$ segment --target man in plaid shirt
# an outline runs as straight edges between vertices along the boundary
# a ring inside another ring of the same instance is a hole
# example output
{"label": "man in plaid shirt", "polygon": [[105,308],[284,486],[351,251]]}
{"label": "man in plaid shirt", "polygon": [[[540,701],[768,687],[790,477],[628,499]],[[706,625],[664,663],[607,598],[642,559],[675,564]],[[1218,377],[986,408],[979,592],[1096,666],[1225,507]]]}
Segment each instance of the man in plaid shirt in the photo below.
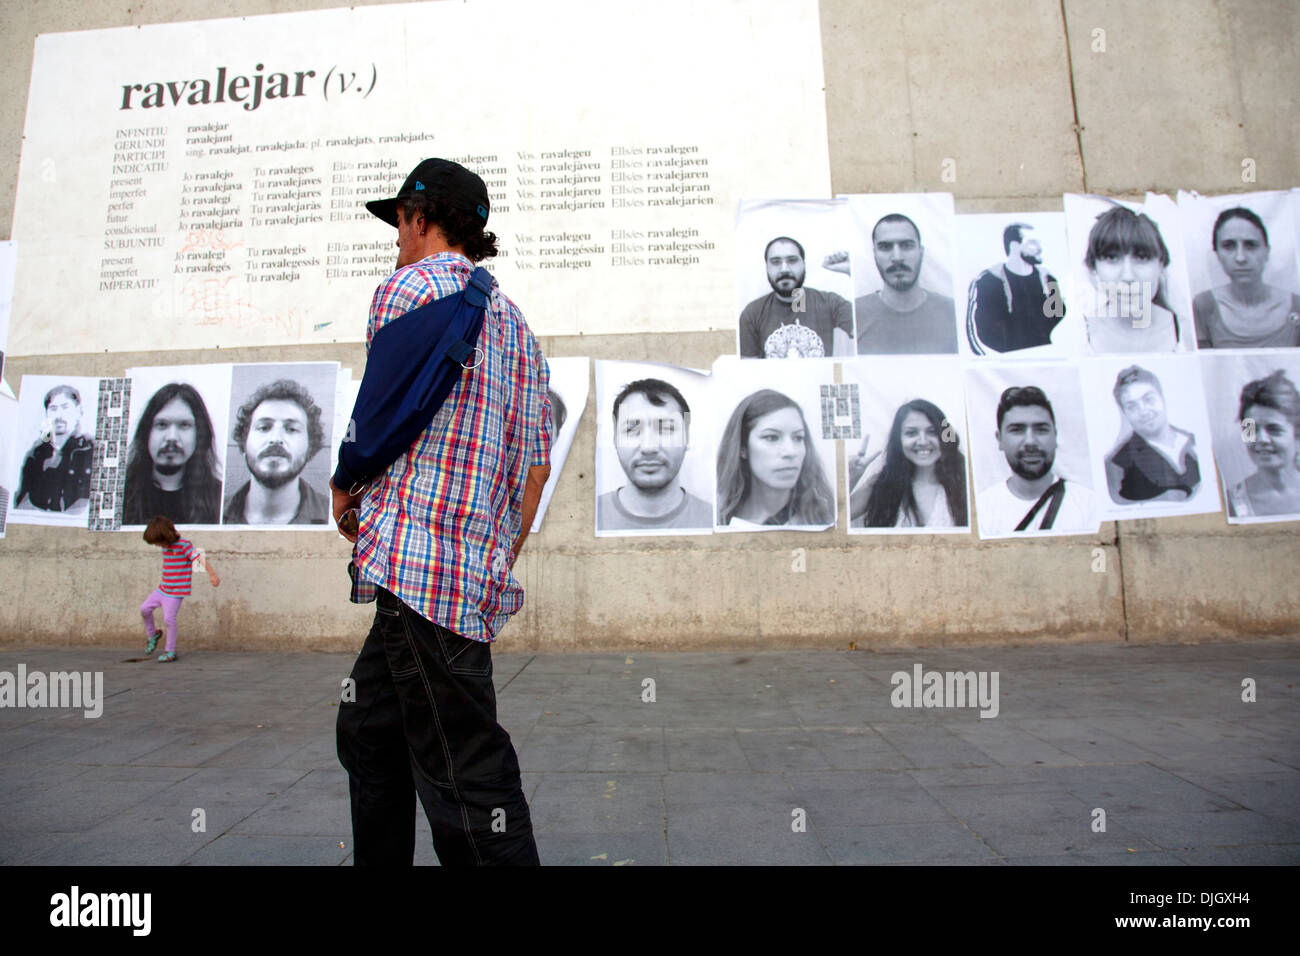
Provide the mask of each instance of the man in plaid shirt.
{"label": "man in plaid shirt", "polygon": [[[355,544],[353,601],[376,601],[375,619],[352,671],[356,699],[342,702],[337,722],[338,752],[349,777],[356,865],[411,865],[414,853],[414,803],[417,792],[431,826],[435,850],[442,865],[533,864],[539,862],[515,750],[496,717],[490,643],[523,602],[523,589],[511,574],[549,474],[551,433],[547,365],[521,312],[494,284],[474,357],[429,425],[401,457],[363,489],[355,486],[341,461],[331,483],[335,521],[354,508],[359,510],[358,531],[339,530]],[[496,236],[484,230],[490,202],[482,179],[458,164],[431,158],[416,167],[394,199],[367,202],[369,211],[398,229],[398,269],[374,293],[367,331],[367,348],[384,325],[436,299],[464,290],[476,263],[497,254]]]}

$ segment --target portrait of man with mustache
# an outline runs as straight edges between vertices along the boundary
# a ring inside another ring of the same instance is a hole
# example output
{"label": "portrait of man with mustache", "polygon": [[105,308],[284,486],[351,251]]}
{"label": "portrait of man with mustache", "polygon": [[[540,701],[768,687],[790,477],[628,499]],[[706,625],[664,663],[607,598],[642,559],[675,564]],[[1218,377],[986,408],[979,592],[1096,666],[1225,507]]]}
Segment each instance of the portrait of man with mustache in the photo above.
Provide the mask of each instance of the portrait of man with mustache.
{"label": "portrait of man with mustache", "polygon": [[234,444],[243,454],[251,477],[226,500],[222,515],[222,524],[327,524],[330,513],[329,499],[300,476],[303,469],[325,444],[321,409],[302,385],[292,380],[281,379],[260,386],[237,410],[232,438]]}
{"label": "portrait of man with mustache", "polygon": [[32,507],[46,511],[63,512],[74,510],[89,498],[94,449],[93,440],[82,432],[82,401],[78,389],[62,383],[49,390],[44,397],[45,418],[40,438],[28,453],[22,468],[19,488],[14,500],[15,507]]}
{"label": "portrait of man with mustache", "polygon": [[997,429],[994,437],[1011,473],[1007,479],[987,488],[977,496],[977,515],[982,533],[1054,531],[1066,533],[1095,529],[1096,502],[1091,490],[1072,478],[1068,479],[1057,470],[1058,432],[1055,412],[1046,394],[1033,385],[1004,389],[996,410]]}
{"label": "portrait of man with mustache", "polygon": [[670,383],[657,379],[641,379],[625,385],[614,399],[612,412],[615,425],[614,446],[628,483],[600,496],[597,501],[597,529],[602,531],[712,528],[712,505],[687,491],[677,479],[689,444],[690,408],[681,392]]}
{"label": "portrait of man with mustache", "polygon": [[[807,271],[803,244],[788,236],[778,236],[767,243],[764,253],[767,281],[773,291],[750,302],[742,311],[739,322],[739,354],[746,358],[767,358],[849,356],[853,354],[852,335],[853,327],[852,308],[848,300],[835,293],[805,286]],[[838,252],[825,257],[821,265],[829,270],[849,274],[848,253]]]}
{"label": "portrait of man with mustache", "polygon": [[919,229],[911,218],[900,213],[890,213],[880,218],[872,230],[871,245],[875,264],[884,284],[882,289],[855,299],[858,355],[957,353],[956,319],[953,299],[922,287],[920,280],[925,251]]}
{"label": "portrait of man with mustache", "polygon": [[217,524],[221,502],[221,463],[214,444],[214,429],[204,401],[193,385],[173,381],[159,389],[147,402],[129,448],[125,485],[123,524],[146,525],[154,516],[163,515],[178,524]]}

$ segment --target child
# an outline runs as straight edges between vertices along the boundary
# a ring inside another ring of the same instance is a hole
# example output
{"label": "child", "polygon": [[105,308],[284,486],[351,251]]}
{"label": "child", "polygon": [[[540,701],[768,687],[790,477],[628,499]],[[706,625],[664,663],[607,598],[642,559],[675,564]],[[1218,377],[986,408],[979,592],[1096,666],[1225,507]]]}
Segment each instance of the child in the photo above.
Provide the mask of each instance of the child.
{"label": "child", "polygon": [[177,617],[182,600],[191,593],[192,562],[197,558],[203,561],[213,587],[219,586],[220,581],[212,567],[203,559],[188,540],[181,538],[171,520],[163,516],[155,516],[149,522],[143,535],[145,542],[164,548],[161,584],[151,594],[140,608],[147,636],[146,654],[152,654],[161,635],[154,627],[154,610],[162,606],[167,636],[164,653],[157,658],[158,663],[176,661]]}

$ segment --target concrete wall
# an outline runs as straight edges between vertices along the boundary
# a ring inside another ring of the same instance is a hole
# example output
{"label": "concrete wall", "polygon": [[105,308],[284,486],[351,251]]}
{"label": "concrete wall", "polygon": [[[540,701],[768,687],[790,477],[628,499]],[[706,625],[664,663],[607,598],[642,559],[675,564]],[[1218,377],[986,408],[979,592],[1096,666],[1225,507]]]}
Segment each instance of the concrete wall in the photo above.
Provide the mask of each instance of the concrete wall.
{"label": "concrete wall", "polygon": [[[833,188],[838,192],[952,191],[960,212],[1059,209],[1064,190],[1127,195],[1192,187],[1206,194],[1300,186],[1300,112],[1294,80],[1300,73],[1300,4],[1287,0],[922,0],[902,6],[883,0],[821,0]],[[1104,524],[1098,538],[982,543],[975,537],[849,537],[842,528],[832,533],[596,540],[593,535],[594,415],[588,408],[541,534],[531,538],[517,571],[527,590],[526,607],[503,634],[508,648],[546,650],[888,646],[1041,641],[1143,641],[1300,632],[1295,525],[1229,527],[1222,515]],[[185,613],[183,642],[190,647],[346,649],[358,645],[370,613],[346,603],[346,542],[320,534],[221,532],[200,536],[224,579],[216,593],[200,577]],[[0,547],[0,641],[119,645],[137,638],[135,607],[155,581],[158,555],[133,536],[12,525]],[[35,33],[338,6],[313,1],[44,0],[0,5],[0,157],[0,219],[8,236]],[[118,374],[130,364],[335,359],[360,370],[363,350],[357,345],[137,354],[47,356],[14,360],[7,378],[16,385],[23,373]],[[544,337],[546,354],[704,365],[735,346],[727,333]],[[795,548],[806,548],[806,573],[791,571]],[[1254,159],[1257,182],[1242,183],[1242,160]],[[947,159],[956,162],[956,182],[940,179]],[[1106,570],[1094,572],[1100,547]]]}

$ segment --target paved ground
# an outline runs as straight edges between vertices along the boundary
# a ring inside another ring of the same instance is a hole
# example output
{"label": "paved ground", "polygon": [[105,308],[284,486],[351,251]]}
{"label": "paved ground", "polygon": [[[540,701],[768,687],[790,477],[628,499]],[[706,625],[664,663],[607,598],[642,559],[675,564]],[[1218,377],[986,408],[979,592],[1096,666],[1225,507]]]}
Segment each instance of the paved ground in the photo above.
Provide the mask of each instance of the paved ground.
{"label": "paved ground", "polygon": [[[580,865],[914,863],[971,864],[1297,864],[1300,856],[1300,641],[1181,646],[1049,646],[897,652],[824,652],[496,655],[501,718],[518,747],[543,863]],[[0,672],[103,671],[103,716],[87,720],[80,710],[0,707],[0,864],[350,864],[348,785],[334,753],[333,731],[340,682],[350,669],[351,655],[194,652],[172,665],[123,662],[140,650],[0,648]],[[999,672],[997,718],[981,718],[976,709],[893,708],[891,673],[927,670]],[[436,864],[422,815],[416,863]],[[1257,702],[1241,701],[1243,678],[1256,681]],[[645,677],[654,679],[654,702],[642,701]],[[203,809],[207,830],[194,833],[195,809]],[[1105,811],[1105,832],[1092,829],[1097,808]]]}

